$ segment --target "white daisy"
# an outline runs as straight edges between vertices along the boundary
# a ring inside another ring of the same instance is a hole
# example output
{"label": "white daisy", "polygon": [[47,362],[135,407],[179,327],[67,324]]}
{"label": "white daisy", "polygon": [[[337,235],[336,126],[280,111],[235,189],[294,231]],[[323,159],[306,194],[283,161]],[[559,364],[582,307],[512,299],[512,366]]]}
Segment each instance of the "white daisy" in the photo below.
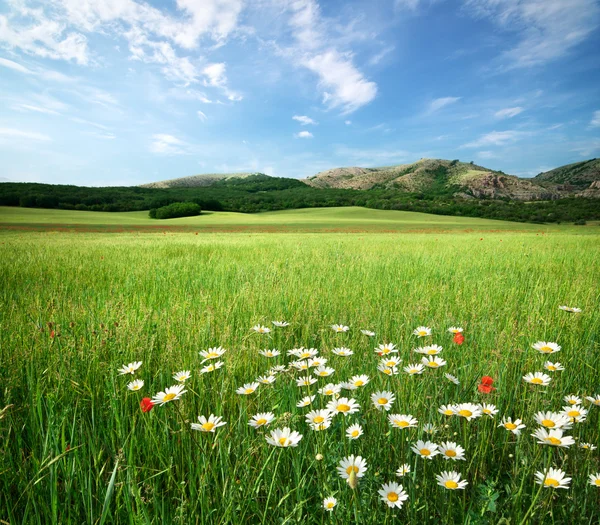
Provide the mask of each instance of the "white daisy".
{"label": "white daisy", "polygon": [[597,394],[593,396],[586,396],[586,398],[585,399],[589,401],[593,404],[597,406],[600,406],[600,394]]}
{"label": "white daisy", "polygon": [[466,418],[469,421],[482,416],[482,410],[480,406],[476,404],[470,403],[462,403],[454,406],[456,415]]}
{"label": "white daisy", "polygon": [[285,321],[272,321],[272,324],[276,327],[285,327],[289,326],[290,323]]}
{"label": "white daisy", "polygon": [[202,362],[202,363],[206,361],[211,359],[215,359],[221,357],[227,350],[219,346],[220,347],[216,347],[210,348],[206,351],[200,351],[199,354],[204,358]]}
{"label": "white daisy", "polygon": [[410,473],[411,469],[409,464],[404,464],[398,468],[396,472],[396,476],[400,477],[404,477],[406,474]]}
{"label": "white daisy", "polygon": [[418,440],[411,448],[413,452],[421,456],[422,458],[431,460],[436,455],[440,453],[438,449],[438,445],[429,441]]}
{"label": "white daisy", "polygon": [[141,367],[142,363],[141,361],[137,362],[133,362],[126,365],[123,365],[120,369],[119,367],[118,371],[120,375],[130,374],[134,375],[133,374]]}
{"label": "white daisy", "polygon": [[344,333],[348,331],[349,329],[349,327],[344,325],[338,324],[331,325],[331,327],[336,333]]}
{"label": "white daisy", "polygon": [[337,355],[347,357],[353,355],[353,351],[348,348],[344,347],[340,347],[338,348],[333,348],[332,352]]}
{"label": "white daisy", "polygon": [[457,490],[464,489],[469,483],[465,480],[461,480],[461,474],[454,471],[443,471],[440,475],[436,475],[436,480],[438,481],[438,485],[450,490]]}
{"label": "white daisy", "polygon": [[434,435],[438,432],[438,428],[433,424],[429,423],[427,423],[423,425],[423,431],[428,434],[433,435]]}
{"label": "white daisy", "polygon": [[404,367],[403,370],[410,375],[415,375],[422,374],[424,371],[424,365],[419,363],[417,364],[408,364],[410,365]]}
{"label": "white daisy", "polygon": [[332,496],[323,499],[323,507],[326,511],[331,512],[335,509],[334,508],[337,504],[337,499]]}
{"label": "white daisy", "polygon": [[258,324],[254,326],[253,325],[252,330],[255,332],[261,334],[266,334],[271,332],[271,329],[265,326]]}
{"label": "white daisy", "polygon": [[314,374],[319,377],[327,377],[333,374],[335,371],[334,369],[329,367],[324,366],[320,366],[313,370]]}
{"label": "white daisy", "polygon": [[531,435],[537,439],[539,444],[567,448],[575,443],[574,439],[570,436],[563,436],[563,429],[557,429],[547,430],[544,428],[539,428]]}
{"label": "white daisy", "polygon": [[551,412],[537,412],[534,416],[535,421],[540,425],[546,428],[552,429],[555,428],[562,428],[566,429],[571,427],[571,421],[569,417],[563,414]]}
{"label": "white daisy", "polygon": [[369,337],[372,337],[376,335],[375,332],[367,330],[361,329],[361,333]]}
{"label": "white daisy", "polygon": [[587,419],[588,410],[578,405],[571,405],[563,407],[562,414],[569,418],[570,421],[577,423],[581,423]]}
{"label": "white daisy", "polygon": [[239,387],[236,391],[237,394],[244,395],[249,395],[255,392],[258,387],[259,387],[260,383],[256,382],[252,382],[254,383],[249,383],[245,384],[241,387]]}
{"label": "white daisy", "polygon": [[421,337],[430,336],[431,334],[431,328],[423,326],[419,326],[413,331],[413,335],[415,335],[420,338]]}
{"label": "white daisy", "polygon": [[392,427],[402,429],[410,428],[414,428],[418,425],[418,420],[409,414],[392,414],[388,416],[389,423]]}
{"label": "white daisy", "polygon": [[[581,405],[582,403],[582,398],[578,396],[574,395],[568,395],[563,398],[565,402],[571,405]],[[585,399],[591,400],[591,398],[587,398]]]}
{"label": "white daisy", "polygon": [[368,468],[366,460],[359,456],[351,455],[341,460],[336,468],[341,478],[346,480],[350,483],[351,478],[359,478],[363,477]]}
{"label": "white daisy", "polygon": [[380,364],[386,367],[393,368],[391,367],[396,367],[400,365],[402,361],[402,359],[397,356],[386,356],[380,360]]}
{"label": "white daisy", "polygon": [[188,390],[184,390],[185,386],[186,385],[180,384],[167,388],[164,392],[160,392],[151,399],[153,404],[163,405],[171,401],[178,400]]}
{"label": "white daisy", "polygon": [[217,361],[200,369],[200,373],[203,374],[207,373],[212,372],[222,367],[224,363],[221,361]]}
{"label": "white daisy", "polygon": [[461,333],[463,332],[463,328],[461,327],[453,327],[455,326],[448,328],[448,332],[452,333],[453,334]]}
{"label": "white daisy", "polygon": [[317,356],[317,357],[308,360],[308,366],[312,368],[317,368],[322,367],[326,364],[328,360],[325,358]]}
{"label": "white daisy", "polygon": [[266,413],[259,413],[255,415],[250,419],[248,424],[255,429],[268,426],[275,418],[274,414],[270,412]]}
{"label": "white daisy", "polygon": [[309,395],[311,396],[306,396],[301,399],[297,404],[296,406],[299,408],[305,407],[310,405],[314,400],[316,396],[314,395]]}
{"label": "white daisy", "polygon": [[428,357],[430,358],[424,357],[422,358],[421,363],[425,366],[431,368],[438,368],[447,364],[447,362],[443,359],[436,356],[432,357]]}
{"label": "white daisy", "polygon": [[389,367],[387,366],[383,363],[379,363],[377,369],[384,374],[389,376],[396,375],[399,373],[397,367]]}
{"label": "white daisy", "polygon": [[182,370],[184,371],[177,372],[173,375],[173,379],[174,379],[179,382],[183,383],[188,379],[191,377],[191,371],[187,370]]}
{"label": "white daisy", "polygon": [[338,413],[344,414],[345,416],[358,412],[361,406],[353,399],[342,397],[341,398],[332,400],[326,404],[326,408],[330,411],[337,414]]}
{"label": "white daisy", "polygon": [[464,452],[465,452],[464,448],[457,444],[453,442],[448,441],[440,444],[439,447],[440,453],[445,460],[449,459],[456,460],[465,460]]}
{"label": "white daisy", "polygon": [[278,350],[276,349],[266,349],[259,352],[259,353],[265,357],[270,358],[276,357],[280,355],[282,353]]}
{"label": "white daisy", "polygon": [[308,424],[313,425],[320,425],[327,421],[330,421],[334,414],[328,410],[324,409],[319,410],[314,410],[309,412],[305,415],[305,419]]}
{"label": "white daisy", "polygon": [[210,432],[214,433],[217,428],[226,425],[227,423],[223,421],[221,417],[211,414],[208,419],[204,416],[199,416],[198,418],[199,424],[195,423],[191,423],[191,428],[198,431],[205,432]]}
{"label": "white daisy", "polygon": [[259,376],[256,380],[256,382],[258,382],[262,384],[271,384],[275,382],[276,378],[274,375],[268,375],[264,376]]}
{"label": "white daisy", "polygon": [[381,500],[388,505],[388,507],[394,508],[392,507],[401,508],[404,502],[408,499],[408,495],[403,489],[402,485],[394,482],[383,484],[381,489],[377,491],[381,497]]}
{"label": "white daisy", "polygon": [[376,349],[375,347],[375,351],[379,356],[388,355],[392,353],[396,353],[399,351],[397,350],[394,343],[387,343],[383,344],[380,344]]}
{"label": "white daisy", "polygon": [[600,472],[597,473],[589,475],[589,482],[592,486],[599,487],[600,487]]}
{"label": "white daisy", "polygon": [[351,440],[353,440],[358,439],[362,434],[363,436],[363,430],[360,424],[353,424],[346,429],[346,437]]}
{"label": "white daisy", "polygon": [[127,388],[131,391],[139,391],[144,385],[144,381],[139,379],[131,382],[127,384]]}
{"label": "white daisy", "polygon": [[544,364],[544,368],[549,371],[552,372],[559,371],[563,371],[565,370],[563,366],[560,362],[553,363],[547,360]]}
{"label": "white daisy", "polygon": [[503,417],[501,423],[497,426],[503,427],[511,432],[516,435],[519,435],[522,429],[527,427],[525,426],[520,419],[516,419],[513,422],[511,417]]}
{"label": "white daisy", "polygon": [[543,354],[549,354],[558,352],[562,349],[557,343],[551,342],[539,341],[532,345],[534,349]]}
{"label": "white daisy", "polygon": [[309,386],[317,382],[316,378],[309,376],[305,376],[307,377],[298,378],[296,381],[298,387],[302,387]]}
{"label": "white daisy", "polygon": [[387,391],[380,391],[372,394],[371,398],[374,405],[377,409],[382,410],[389,411],[395,399],[395,395],[391,392]]}
{"label": "white daisy", "polygon": [[362,387],[369,383],[369,376],[363,374],[361,375],[356,375],[351,378],[349,382],[357,388]]}
{"label": "white daisy", "polygon": [[480,406],[483,414],[487,415],[491,417],[492,417],[498,413],[498,410],[495,405],[491,404],[484,403],[480,404]]}
{"label": "white daisy", "polygon": [[443,374],[446,378],[447,379],[456,385],[459,385],[460,383],[460,382],[457,377],[448,373]]}
{"label": "white daisy", "polygon": [[559,309],[571,313],[580,313],[583,311],[579,308],[575,307],[563,306],[559,306]]}
{"label": "white daisy", "polygon": [[569,483],[571,480],[571,478],[567,478],[565,473],[560,469],[549,468],[546,472],[542,472],[538,471],[535,473],[536,483],[543,486],[545,488],[560,488],[565,489],[569,488]]}
{"label": "white daisy", "polygon": [[580,448],[591,451],[596,450],[597,448],[594,444],[590,443],[583,443],[583,442],[579,444],[579,446]]}
{"label": "white daisy", "polygon": [[531,384],[545,386],[549,385],[551,381],[551,377],[541,372],[537,372],[533,374],[529,372],[527,375],[523,376],[523,380]]}
{"label": "white daisy", "polygon": [[338,384],[329,383],[323,387],[318,390],[318,393],[322,395],[329,396],[333,396],[338,394],[341,392],[341,388]]}
{"label": "white daisy", "polygon": [[275,429],[271,431],[270,435],[266,436],[267,443],[273,446],[286,448],[289,447],[296,447],[303,436],[296,431],[292,431],[287,427],[281,429]]}
{"label": "white daisy", "polygon": [[456,415],[456,405],[442,405],[437,411],[443,415],[449,416],[453,416]]}

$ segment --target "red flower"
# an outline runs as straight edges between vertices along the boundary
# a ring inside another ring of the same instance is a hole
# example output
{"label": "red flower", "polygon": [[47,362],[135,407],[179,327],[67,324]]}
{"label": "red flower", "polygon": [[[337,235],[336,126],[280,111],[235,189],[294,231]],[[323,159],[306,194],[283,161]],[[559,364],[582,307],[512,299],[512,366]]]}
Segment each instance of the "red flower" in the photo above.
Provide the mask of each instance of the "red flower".
{"label": "red flower", "polygon": [[145,397],[141,400],[140,404],[141,410],[144,412],[149,412],[154,407],[154,403],[152,402],[151,398]]}
{"label": "red flower", "polygon": [[484,376],[483,378],[482,376],[481,382],[478,386],[478,388],[479,392],[487,394],[491,393],[492,390],[496,389],[490,385],[492,385],[494,381],[492,377],[488,376]]}
{"label": "red flower", "polygon": [[464,335],[461,333],[459,332],[454,335],[453,342],[459,345],[461,345],[464,343],[465,339]]}
{"label": "red flower", "polygon": [[55,337],[55,331],[53,330],[51,330],[50,334],[50,338],[54,339],[53,338]]}
{"label": "red flower", "polygon": [[481,384],[486,386],[490,386],[492,385],[494,381],[492,377],[488,376],[484,376],[481,380]]}

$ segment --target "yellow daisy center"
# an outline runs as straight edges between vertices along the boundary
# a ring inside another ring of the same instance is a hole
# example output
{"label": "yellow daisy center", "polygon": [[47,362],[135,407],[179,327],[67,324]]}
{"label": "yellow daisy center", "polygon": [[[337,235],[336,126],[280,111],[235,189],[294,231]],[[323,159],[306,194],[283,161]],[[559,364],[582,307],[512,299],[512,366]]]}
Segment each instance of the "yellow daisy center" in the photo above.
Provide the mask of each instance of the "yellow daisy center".
{"label": "yellow daisy center", "polygon": [[140,385],[136,385],[138,384],[132,386],[132,390],[134,390],[135,391],[140,389]]}
{"label": "yellow daisy center", "polygon": [[316,416],[314,419],[314,423],[322,423],[325,419],[324,417],[320,416]]}
{"label": "yellow daisy center", "polygon": [[425,331],[419,331],[419,336],[426,336],[427,334],[427,332]]}
{"label": "yellow daisy center", "polygon": [[594,480],[594,484],[597,486],[600,486],[600,478],[598,478]]}
{"label": "yellow daisy center", "polygon": [[546,441],[553,445],[559,445],[561,444],[561,440],[555,437],[550,436],[550,437],[545,438],[545,442]]}
{"label": "yellow daisy center", "polygon": [[351,407],[349,405],[345,404],[340,404],[337,406],[337,410],[340,412],[347,412],[349,411]]}
{"label": "yellow daisy center", "polygon": [[551,428],[555,427],[556,423],[552,420],[548,419],[544,419],[541,423],[544,427]]}
{"label": "yellow daisy center", "polygon": [[455,489],[458,487],[458,483],[455,483],[457,482],[450,480],[448,480],[444,482],[445,487],[449,489]]}
{"label": "yellow daisy center", "polygon": [[378,399],[378,403],[381,405],[383,405],[387,404],[388,400],[387,398],[383,398],[383,397]]}
{"label": "yellow daisy center", "polygon": [[431,349],[427,351],[428,356],[429,355],[433,355],[437,354],[437,350],[433,349]]}
{"label": "yellow daisy center", "polygon": [[552,353],[553,349],[551,347],[547,346],[544,346],[540,348],[540,351],[546,353]]}
{"label": "yellow daisy center", "polygon": [[327,508],[330,509],[334,507],[334,503],[332,502],[328,502],[326,505]]}
{"label": "yellow daisy center", "polygon": [[429,367],[437,367],[439,366],[437,362],[434,361],[430,361],[428,364]]}
{"label": "yellow daisy center", "polygon": [[508,423],[510,422],[506,423],[505,424],[505,428],[507,428],[509,430],[513,430],[517,428],[517,425],[513,423]]}
{"label": "yellow daisy center", "polygon": [[559,486],[559,482],[555,479],[551,478],[546,478],[544,482],[545,485],[548,486],[557,487]]}
{"label": "yellow daisy center", "polygon": [[351,465],[346,468],[346,472],[349,476],[352,472],[357,473],[358,473],[359,470],[357,466]]}
{"label": "yellow daisy center", "polygon": [[281,446],[286,446],[288,442],[288,438],[284,437],[280,437],[278,441]]}
{"label": "yellow daisy center", "polygon": [[531,379],[531,383],[536,384],[542,384],[543,382],[544,381],[540,378],[536,377]]}
{"label": "yellow daisy center", "polygon": [[426,448],[422,448],[421,450],[420,448],[420,454],[423,456],[428,456],[432,453],[431,452],[430,450]]}
{"label": "yellow daisy center", "polygon": [[214,423],[210,422],[207,422],[203,424],[202,427],[205,431],[211,431],[214,427],[215,426]]}
{"label": "yellow daisy center", "polygon": [[245,389],[245,394],[249,394],[254,392],[254,389],[250,388],[246,388],[248,389]]}
{"label": "yellow daisy center", "polygon": [[487,415],[491,415],[491,410],[489,409],[483,409],[483,411],[482,412]]}
{"label": "yellow daisy center", "polygon": [[256,421],[256,425],[259,426],[261,426],[267,423],[267,420],[265,418],[261,418]]}
{"label": "yellow daisy center", "polygon": [[358,381],[355,381],[354,385],[358,387],[364,385],[364,381],[360,380],[356,380]]}
{"label": "yellow daisy center", "polygon": [[351,434],[352,436],[353,437],[357,437],[359,436],[359,432],[358,430],[354,430],[354,432],[353,430]]}
{"label": "yellow daisy center", "polygon": [[322,376],[327,376],[328,374],[328,372],[326,371],[323,371],[319,372],[319,375]]}
{"label": "yellow daisy center", "polygon": [[397,420],[396,423],[398,427],[405,428],[409,426],[409,424],[407,421],[403,420]]}
{"label": "yellow daisy center", "polygon": [[574,418],[578,417],[582,414],[580,412],[576,410],[572,410],[567,413],[568,416]]}
{"label": "yellow daisy center", "polygon": [[384,370],[384,373],[388,375],[391,375],[392,371],[392,370],[388,368],[389,369]]}
{"label": "yellow daisy center", "polygon": [[445,453],[446,456],[451,457],[456,457],[457,455],[456,451],[454,450],[447,450]]}
{"label": "yellow daisy center", "polygon": [[167,402],[175,398],[176,396],[176,394],[174,393],[168,393],[170,394],[166,394],[163,399],[163,402]]}
{"label": "yellow daisy center", "polygon": [[394,502],[398,501],[399,497],[397,493],[393,492],[389,492],[387,495],[387,499],[392,502]]}
{"label": "yellow daisy center", "polygon": [[571,399],[572,400],[568,400],[568,403],[572,405],[576,405],[577,404],[577,400]]}
{"label": "yellow daisy center", "polygon": [[471,411],[467,409],[463,409],[458,412],[459,414],[460,415],[464,417],[470,417],[473,415],[472,411]]}
{"label": "yellow daisy center", "polygon": [[444,415],[450,416],[453,415],[453,411],[449,409],[448,409],[444,411]]}
{"label": "yellow daisy center", "polygon": [[209,359],[218,357],[218,354],[217,354],[213,352],[214,353],[209,353],[206,357]]}
{"label": "yellow daisy center", "polygon": [[551,371],[556,371],[557,369],[557,367],[553,365],[549,365],[548,364],[547,369]]}

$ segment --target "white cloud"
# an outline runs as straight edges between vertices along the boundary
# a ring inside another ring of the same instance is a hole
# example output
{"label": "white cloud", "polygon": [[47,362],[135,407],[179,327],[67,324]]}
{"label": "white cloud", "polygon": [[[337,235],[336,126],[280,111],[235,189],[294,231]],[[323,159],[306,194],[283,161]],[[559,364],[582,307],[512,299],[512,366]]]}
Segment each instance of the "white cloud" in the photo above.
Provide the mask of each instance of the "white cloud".
{"label": "white cloud", "polygon": [[77,123],[85,125],[87,125],[106,131],[111,129],[107,126],[91,121],[78,117],[71,117],[70,120]]}
{"label": "white cloud", "polygon": [[481,151],[477,153],[477,155],[478,157],[484,159],[492,159],[497,158],[497,155],[494,153],[490,151]]}
{"label": "white cloud", "polygon": [[181,155],[189,153],[187,143],[170,134],[154,134],[152,137],[152,141],[149,148],[152,153],[167,155]]}
{"label": "white cloud", "polygon": [[350,120],[346,120],[344,121],[345,125],[350,126],[352,123],[352,121]]}
{"label": "white cloud", "polygon": [[12,128],[0,128],[0,138],[6,137],[7,138],[26,139],[38,141],[51,141],[50,137],[44,134],[36,132],[28,131],[21,130]]}
{"label": "white cloud", "polygon": [[514,107],[512,108],[507,108],[500,110],[495,113],[495,117],[501,119],[507,118],[511,118],[523,112],[525,108],[519,107]]}
{"label": "white cloud", "polygon": [[35,112],[47,114],[52,115],[60,115],[60,113],[54,110],[47,108],[25,104],[16,104],[12,106],[12,109],[19,111],[31,112]]}
{"label": "white cloud", "polygon": [[25,74],[30,74],[33,72],[32,71],[22,65],[10,60],[2,58],[0,58],[0,66],[8,68]]}
{"label": "white cloud", "polygon": [[599,153],[600,153],[600,139],[595,138],[585,141],[583,141],[575,145],[571,150],[571,151],[579,153],[583,157],[590,157]]}
{"label": "white cloud", "polygon": [[518,33],[520,42],[502,55],[509,68],[516,67],[529,67],[543,64],[563,56],[587,38],[598,26],[600,18],[600,4],[595,0],[464,0],[465,8],[476,16],[491,19],[491,21],[505,30]]}
{"label": "white cloud", "polygon": [[426,112],[427,114],[431,114],[447,106],[455,103],[459,101],[463,97],[441,97],[443,98],[438,98],[434,100],[430,103]]}
{"label": "white cloud", "polygon": [[590,124],[591,127],[600,127],[600,110],[594,112]]}
{"label": "white cloud", "polygon": [[406,9],[410,10],[415,11],[421,2],[423,0],[394,0],[394,8],[397,9]]}
{"label": "white cloud", "polygon": [[204,84],[206,86],[210,86],[219,88],[223,90],[230,101],[240,101],[243,97],[238,93],[229,89],[227,86],[226,67],[226,63],[213,63],[203,68],[202,73],[205,77]]}
{"label": "white cloud", "polygon": [[313,134],[307,131],[302,131],[293,135],[296,138],[313,138]]}
{"label": "white cloud", "polygon": [[526,132],[511,130],[505,131],[493,131],[482,136],[476,140],[462,145],[461,148],[476,148],[488,146],[502,146],[506,144],[513,143],[520,139],[530,135],[530,133]]}
{"label": "white cloud", "polygon": [[316,126],[317,122],[311,118],[307,116],[293,115],[292,119],[297,121],[302,125],[309,125],[311,124]]}
{"label": "white cloud", "polygon": [[205,113],[199,110],[198,109],[197,114],[198,118],[203,122],[207,120],[207,117]]}

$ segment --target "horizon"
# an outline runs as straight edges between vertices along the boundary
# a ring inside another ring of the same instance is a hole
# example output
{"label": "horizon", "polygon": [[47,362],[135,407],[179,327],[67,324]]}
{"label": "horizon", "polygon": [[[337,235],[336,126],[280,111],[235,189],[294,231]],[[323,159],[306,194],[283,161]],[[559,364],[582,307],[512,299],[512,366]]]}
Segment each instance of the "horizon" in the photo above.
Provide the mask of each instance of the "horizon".
{"label": "horizon", "polygon": [[600,150],[600,0],[461,0],[386,0],[375,4],[367,1],[265,0],[258,2],[242,0],[179,0],[168,2],[128,0],[98,4],[61,0],[50,3],[22,0],[0,6],[0,90],[4,103],[0,110],[0,150],[4,159],[0,181],[97,186],[132,186],[202,174],[258,172],[277,177],[304,178],[341,166],[379,167],[413,163],[422,158],[458,159],[521,177],[531,177],[558,167],[599,157]]}

